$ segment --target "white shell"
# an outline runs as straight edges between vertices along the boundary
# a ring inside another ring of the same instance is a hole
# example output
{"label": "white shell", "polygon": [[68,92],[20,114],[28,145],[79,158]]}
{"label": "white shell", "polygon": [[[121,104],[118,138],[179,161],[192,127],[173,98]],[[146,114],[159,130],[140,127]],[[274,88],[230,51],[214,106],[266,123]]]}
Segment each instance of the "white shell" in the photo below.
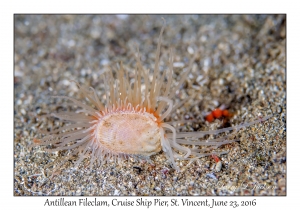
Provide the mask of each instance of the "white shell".
{"label": "white shell", "polygon": [[161,151],[161,137],[159,127],[156,121],[157,120],[151,113],[143,112],[122,111],[120,112],[116,112],[110,113],[101,118],[98,123],[97,130],[97,139],[100,146],[105,148],[111,152],[116,154],[117,153],[140,155],[150,156],[160,151]]}

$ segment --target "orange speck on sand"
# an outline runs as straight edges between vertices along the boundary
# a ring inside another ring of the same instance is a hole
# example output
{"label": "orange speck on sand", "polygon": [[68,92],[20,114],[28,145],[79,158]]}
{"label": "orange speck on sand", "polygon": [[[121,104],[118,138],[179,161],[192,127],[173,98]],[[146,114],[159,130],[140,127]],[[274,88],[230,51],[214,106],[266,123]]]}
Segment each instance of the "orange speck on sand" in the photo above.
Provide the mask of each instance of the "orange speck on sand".
{"label": "orange speck on sand", "polygon": [[209,123],[213,121],[214,119],[214,117],[212,113],[210,113],[210,114],[206,116],[206,121],[210,122]]}
{"label": "orange speck on sand", "polygon": [[225,117],[229,116],[229,111],[227,110],[223,110],[222,115],[223,113],[224,118]]}
{"label": "orange speck on sand", "polygon": [[210,122],[210,123],[216,119],[223,117],[227,118],[227,119],[233,116],[234,115],[227,110],[222,110],[218,108],[214,110],[210,113],[210,114],[206,116],[206,121]]}
{"label": "orange speck on sand", "polygon": [[213,154],[214,155],[211,155],[213,159],[214,159],[217,164],[220,160],[218,156]]}
{"label": "orange speck on sand", "polygon": [[223,110],[223,113],[222,113],[224,117],[231,117],[234,115],[227,110]]}
{"label": "orange speck on sand", "polygon": [[33,138],[33,142],[36,144],[42,143],[40,142],[42,141],[36,138]]}
{"label": "orange speck on sand", "polygon": [[222,110],[220,109],[216,109],[212,111],[212,113],[215,118],[219,118],[222,117]]}

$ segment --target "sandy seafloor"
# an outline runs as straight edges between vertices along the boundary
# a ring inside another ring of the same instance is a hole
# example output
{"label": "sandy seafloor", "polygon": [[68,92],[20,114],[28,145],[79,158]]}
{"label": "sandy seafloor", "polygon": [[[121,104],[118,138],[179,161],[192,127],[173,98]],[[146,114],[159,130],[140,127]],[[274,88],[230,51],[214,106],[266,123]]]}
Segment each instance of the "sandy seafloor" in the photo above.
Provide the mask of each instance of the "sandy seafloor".
{"label": "sandy seafloor", "polygon": [[[15,15],[15,32],[14,110],[14,196],[35,195],[82,195],[87,196],[110,195],[134,195],[139,196],[174,195],[286,195],[286,20],[284,15],[102,15]],[[197,51],[199,52],[189,77],[174,98],[174,102],[189,98],[186,103],[170,116],[168,120],[196,120],[196,122],[181,124],[181,131],[207,130],[237,125],[243,122],[249,122],[268,115],[274,115],[264,123],[258,123],[236,133],[233,138],[241,140],[217,149],[229,153],[220,156],[223,168],[218,172],[215,168],[216,162],[210,157],[204,157],[188,165],[188,161],[176,161],[182,170],[178,172],[173,169],[162,152],[151,157],[151,163],[129,159],[121,164],[107,163],[100,168],[96,165],[89,169],[89,159],[85,160],[78,169],[74,169],[73,159],[58,167],[65,152],[47,153],[43,147],[31,147],[34,138],[40,138],[37,130],[62,126],[61,122],[54,118],[45,119],[40,116],[53,112],[66,110],[66,105],[61,100],[50,98],[51,95],[64,95],[80,98],[76,86],[70,80],[75,80],[82,84],[94,87],[99,94],[103,92],[103,83],[99,75],[106,64],[115,67],[121,60],[129,71],[134,70],[134,54],[138,45],[144,67],[153,69],[157,42],[160,30],[163,24],[161,17],[165,17],[166,23],[162,46],[161,69],[166,69],[168,64],[168,52],[172,47],[174,54],[174,83]],[[228,122],[218,120],[210,124],[204,121],[205,114],[224,104],[234,115]]]}

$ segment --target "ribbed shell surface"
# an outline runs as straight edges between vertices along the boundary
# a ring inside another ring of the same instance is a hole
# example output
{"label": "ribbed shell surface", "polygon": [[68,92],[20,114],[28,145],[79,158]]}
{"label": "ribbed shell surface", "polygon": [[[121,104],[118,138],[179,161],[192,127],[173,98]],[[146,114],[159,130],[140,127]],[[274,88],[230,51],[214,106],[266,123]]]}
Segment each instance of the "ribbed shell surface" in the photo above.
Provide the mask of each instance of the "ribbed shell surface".
{"label": "ribbed shell surface", "polygon": [[123,111],[118,111],[120,112],[110,113],[102,117],[99,121],[97,128],[97,139],[101,146],[107,149],[113,153],[119,153],[128,154],[149,156],[161,151],[161,137],[159,127],[156,121],[157,119],[151,114],[147,112],[141,112]]}

